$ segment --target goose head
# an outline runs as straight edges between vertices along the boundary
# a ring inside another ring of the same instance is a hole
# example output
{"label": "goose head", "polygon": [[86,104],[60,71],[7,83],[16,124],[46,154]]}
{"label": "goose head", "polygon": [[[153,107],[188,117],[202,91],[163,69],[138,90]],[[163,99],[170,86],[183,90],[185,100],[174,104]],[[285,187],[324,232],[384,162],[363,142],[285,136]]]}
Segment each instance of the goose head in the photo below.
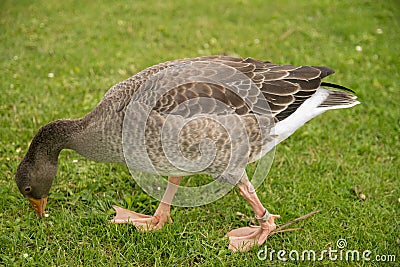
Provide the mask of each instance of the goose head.
{"label": "goose head", "polygon": [[47,202],[47,197],[58,169],[56,164],[49,162],[33,162],[25,157],[18,167],[15,178],[16,183],[20,191],[25,198],[27,198],[36,212],[36,213],[39,218],[43,217],[45,213],[45,209]]}

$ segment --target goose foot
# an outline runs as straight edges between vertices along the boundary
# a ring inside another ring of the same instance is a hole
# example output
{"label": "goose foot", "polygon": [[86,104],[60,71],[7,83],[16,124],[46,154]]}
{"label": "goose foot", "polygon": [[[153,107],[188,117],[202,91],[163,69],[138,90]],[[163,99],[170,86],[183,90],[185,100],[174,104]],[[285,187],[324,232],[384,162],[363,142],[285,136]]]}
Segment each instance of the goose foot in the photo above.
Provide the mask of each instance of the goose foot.
{"label": "goose foot", "polygon": [[155,214],[152,216],[142,214],[126,209],[122,208],[118,206],[112,206],[116,211],[116,216],[109,222],[117,224],[132,224],[136,226],[139,230],[144,231],[148,231],[161,229],[166,222],[172,223],[170,216],[169,218],[170,212],[169,207],[161,205],[164,203],[160,203],[160,205]]}
{"label": "goose foot", "polygon": [[227,233],[230,242],[228,248],[229,249],[235,252],[237,251],[244,252],[250,250],[252,247],[262,245],[268,237],[270,233],[276,229],[276,225],[274,222],[274,220],[281,217],[278,215],[270,215],[269,220],[264,222],[264,221],[260,223],[260,226],[251,226],[235,229]]}
{"label": "goose foot", "polygon": [[170,211],[171,205],[173,198],[177,191],[179,185],[183,177],[177,177],[169,176],[168,179],[168,184],[166,190],[160,203],[154,215],[152,216],[142,214],[122,208],[117,206],[112,206],[116,211],[116,216],[109,222],[117,224],[125,224],[127,223],[135,225],[139,230],[144,231],[157,230],[162,228],[166,222],[172,223],[170,216]]}

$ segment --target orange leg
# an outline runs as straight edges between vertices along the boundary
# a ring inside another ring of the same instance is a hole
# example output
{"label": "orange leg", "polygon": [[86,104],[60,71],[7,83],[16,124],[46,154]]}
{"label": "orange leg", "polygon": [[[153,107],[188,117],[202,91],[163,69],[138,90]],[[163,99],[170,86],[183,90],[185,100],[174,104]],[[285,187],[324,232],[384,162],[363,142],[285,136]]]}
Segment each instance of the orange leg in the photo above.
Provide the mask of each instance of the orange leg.
{"label": "orange leg", "polygon": [[262,204],[259,199],[252,184],[248,180],[246,173],[238,185],[240,193],[247,201],[251,206],[260,225],[261,226],[253,226],[245,227],[233,230],[228,233],[229,239],[230,240],[229,249],[236,251],[247,251],[252,247],[258,245],[262,245],[267,238],[270,232],[276,229],[276,225],[273,221],[281,216],[277,215],[270,214],[267,210]]}

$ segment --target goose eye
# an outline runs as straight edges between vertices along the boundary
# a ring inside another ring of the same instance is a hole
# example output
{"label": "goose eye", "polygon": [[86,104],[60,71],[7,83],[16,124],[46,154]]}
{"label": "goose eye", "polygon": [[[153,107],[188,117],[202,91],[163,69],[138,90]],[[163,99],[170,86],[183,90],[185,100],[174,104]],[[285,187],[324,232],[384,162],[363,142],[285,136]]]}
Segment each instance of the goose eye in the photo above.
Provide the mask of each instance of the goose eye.
{"label": "goose eye", "polygon": [[31,186],[28,186],[24,188],[24,192],[29,193],[31,190]]}

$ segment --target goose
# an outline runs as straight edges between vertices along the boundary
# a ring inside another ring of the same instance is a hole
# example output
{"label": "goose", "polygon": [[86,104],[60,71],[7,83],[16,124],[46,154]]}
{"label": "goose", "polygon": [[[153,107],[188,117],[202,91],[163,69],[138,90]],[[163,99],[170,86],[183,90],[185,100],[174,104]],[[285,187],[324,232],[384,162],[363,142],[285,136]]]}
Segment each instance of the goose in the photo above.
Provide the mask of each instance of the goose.
{"label": "goose", "polygon": [[230,249],[244,251],[264,243],[270,233],[276,229],[275,220],[281,217],[269,212],[258,198],[256,191],[245,171],[246,165],[260,159],[312,118],[328,110],[354,107],[359,103],[353,91],[343,86],[321,81],[334,72],[331,68],[323,66],[304,66],[282,65],[260,60],[227,56],[205,56],[168,61],[148,68],[110,88],[101,101],[91,112],[79,119],[62,119],[51,122],[41,128],[31,141],[27,152],[17,168],[15,180],[22,195],[28,199],[39,218],[43,217],[49,193],[58,168],[58,157],[62,149],[71,149],[87,158],[100,162],[114,162],[127,165],[130,169],[153,175],[168,176],[168,182],[158,208],[152,216],[138,213],[114,205],[117,214],[111,223],[130,223],[145,231],[161,229],[170,220],[170,209],[183,177],[195,174],[207,174],[212,176],[216,181],[238,187],[241,196],[249,203],[260,226],[249,226],[229,231]]}

